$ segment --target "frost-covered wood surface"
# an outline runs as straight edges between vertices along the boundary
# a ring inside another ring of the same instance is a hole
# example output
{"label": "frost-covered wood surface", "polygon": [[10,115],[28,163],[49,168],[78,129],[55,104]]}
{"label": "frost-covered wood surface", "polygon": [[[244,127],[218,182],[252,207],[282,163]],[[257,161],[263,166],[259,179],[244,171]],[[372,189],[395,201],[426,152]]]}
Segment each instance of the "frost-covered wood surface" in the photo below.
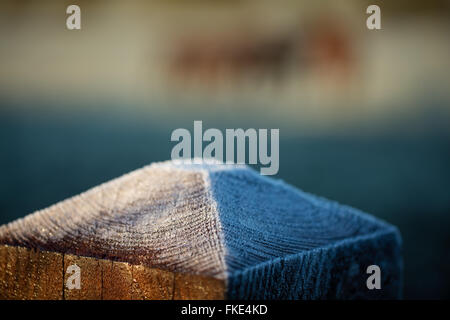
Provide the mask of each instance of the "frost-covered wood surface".
{"label": "frost-covered wood surface", "polygon": [[[6,225],[0,227],[0,242],[3,246],[0,257],[0,294],[7,298],[104,299],[122,298],[127,299],[218,298],[270,298],[297,299],[379,297],[395,298],[400,295],[401,281],[400,237],[396,228],[354,209],[305,193],[280,181],[265,177],[244,166],[203,163],[199,164],[164,162],[145,167],[94,188],[86,192]],[[365,281],[365,268],[372,264],[380,265],[383,271],[383,291],[368,292]],[[81,266],[82,291],[64,290],[64,271],[73,261]],[[47,268],[55,276],[47,279]]]}

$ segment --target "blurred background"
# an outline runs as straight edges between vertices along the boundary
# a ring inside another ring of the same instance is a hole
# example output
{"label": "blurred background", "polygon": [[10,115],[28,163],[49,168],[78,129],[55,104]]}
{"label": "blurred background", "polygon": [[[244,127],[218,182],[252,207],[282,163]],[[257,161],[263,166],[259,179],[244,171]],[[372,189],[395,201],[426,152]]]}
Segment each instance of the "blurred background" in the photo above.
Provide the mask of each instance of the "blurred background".
{"label": "blurred background", "polygon": [[[203,128],[280,128],[280,171],[276,177],[305,190],[361,209],[400,227],[404,242],[404,297],[411,299],[450,298],[450,72],[450,1],[375,1],[355,0],[341,1],[191,0],[140,1],[84,0],[72,1],[1,0],[0,9],[0,223],[6,223],[154,161],[168,160],[173,146],[169,136],[176,127],[192,130],[194,120],[203,120]],[[74,3],[81,7],[81,30],[69,31],[66,27],[66,7]],[[380,5],[382,30],[368,30],[366,8],[371,4]]]}

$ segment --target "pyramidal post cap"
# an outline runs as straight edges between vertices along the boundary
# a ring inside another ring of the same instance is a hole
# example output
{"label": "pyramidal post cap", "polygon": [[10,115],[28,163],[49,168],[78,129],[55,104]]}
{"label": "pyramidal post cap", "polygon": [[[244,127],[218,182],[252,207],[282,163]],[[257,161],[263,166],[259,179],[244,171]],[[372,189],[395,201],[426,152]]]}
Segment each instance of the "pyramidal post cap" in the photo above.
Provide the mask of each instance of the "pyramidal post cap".
{"label": "pyramidal post cap", "polygon": [[[152,164],[100,185],[78,195],[0,227],[0,244],[123,262],[180,273],[205,276],[226,281],[226,297],[263,299],[272,298],[338,298],[375,297],[398,298],[401,294],[402,265],[400,235],[395,227],[357,210],[304,192],[278,180],[264,176],[244,165],[232,165],[196,159],[195,161],[170,161]],[[379,265],[382,271],[382,290],[368,290],[366,268],[370,265]]]}

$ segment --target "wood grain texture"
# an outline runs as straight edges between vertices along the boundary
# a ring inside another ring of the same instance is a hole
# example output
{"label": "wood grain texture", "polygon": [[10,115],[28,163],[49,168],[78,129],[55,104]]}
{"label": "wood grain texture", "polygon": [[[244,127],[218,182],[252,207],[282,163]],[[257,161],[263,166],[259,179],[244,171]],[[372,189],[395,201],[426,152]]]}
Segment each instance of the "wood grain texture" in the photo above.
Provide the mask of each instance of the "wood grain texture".
{"label": "wood grain texture", "polygon": [[80,289],[68,289],[66,285],[64,285],[64,299],[69,300],[99,300],[103,299],[104,290],[103,289],[103,272],[106,262],[102,260],[85,257],[81,257],[69,254],[64,254],[64,266],[62,270],[64,277],[64,284],[66,284],[71,274],[66,272],[69,265],[77,265],[81,271],[81,275],[80,279],[81,285]]}
{"label": "wood grain texture", "polygon": [[[140,265],[132,265],[128,263],[42,251],[20,247],[0,245],[0,299],[21,300],[158,300],[185,299],[189,300],[204,299],[223,299],[225,294],[225,285],[223,280],[187,274],[179,274]],[[81,269],[80,277],[81,281],[80,289],[69,289],[66,285],[68,279],[71,274],[65,272],[67,267],[75,264]]]}
{"label": "wood grain texture", "polygon": [[[48,297],[54,299],[198,299],[215,298],[246,299],[310,299],[397,298],[401,295],[402,277],[401,236],[395,227],[353,208],[303,192],[281,181],[262,176],[245,166],[211,163],[169,162],[150,165],[98,186],[81,194],[0,227],[0,244],[22,248],[8,249],[1,254],[0,278],[9,298]],[[72,262],[83,268],[82,288],[79,292],[62,290],[62,281],[70,276],[62,272]],[[382,291],[367,291],[365,267],[372,264],[379,265],[383,269]],[[45,273],[50,270],[55,273],[56,282],[49,283]],[[23,275],[29,273],[41,287],[28,283]]]}
{"label": "wood grain texture", "polygon": [[[134,265],[132,268],[132,276],[133,280],[132,295],[132,300],[168,300],[173,299],[174,289],[175,274],[164,270],[148,268],[141,265]],[[195,296],[190,298],[195,299]],[[206,297],[211,299],[212,297]]]}
{"label": "wood grain texture", "polygon": [[181,274],[175,274],[174,300],[191,300],[189,299],[200,300],[213,299],[217,300],[226,299],[226,289],[225,282],[219,279],[214,278],[195,275]]}
{"label": "wood grain texture", "polygon": [[5,299],[32,300],[30,299],[49,300],[59,300],[63,299],[63,257],[60,253],[43,252],[20,247],[0,246],[0,298]]}
{"label": "wood grain texture", "polygon": [[79,195],[0,227],[0,244],[10,245],[108,260],[128,262],[136,265],[141,264],[146,266],[175,272],[197,274],[225,279],[226,275],[223,243],[220,232],[220,222],[206,181],[207,177],[204,171],[170,170],[156,166],[148,166],[101,185]]}

